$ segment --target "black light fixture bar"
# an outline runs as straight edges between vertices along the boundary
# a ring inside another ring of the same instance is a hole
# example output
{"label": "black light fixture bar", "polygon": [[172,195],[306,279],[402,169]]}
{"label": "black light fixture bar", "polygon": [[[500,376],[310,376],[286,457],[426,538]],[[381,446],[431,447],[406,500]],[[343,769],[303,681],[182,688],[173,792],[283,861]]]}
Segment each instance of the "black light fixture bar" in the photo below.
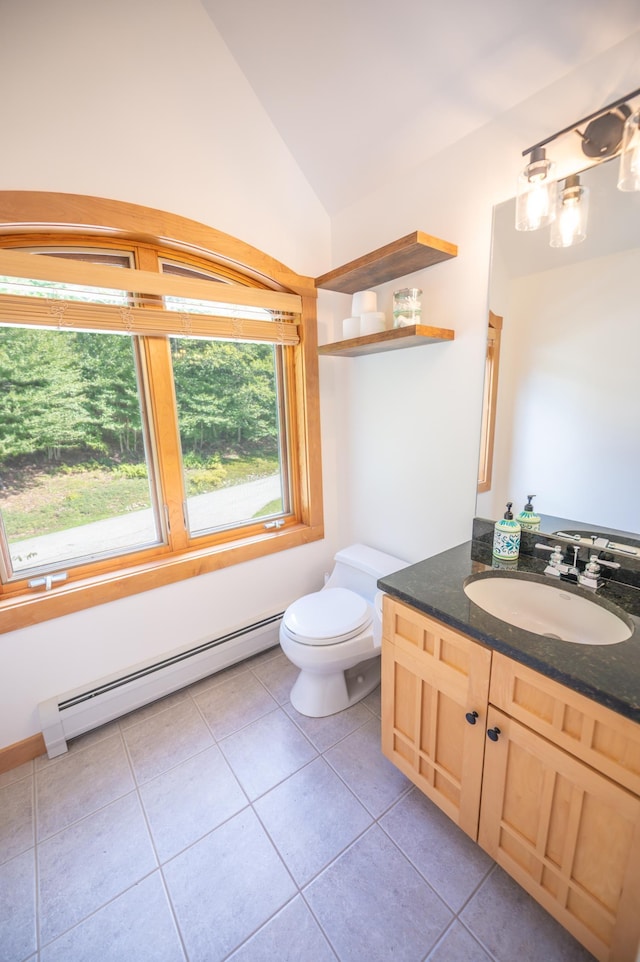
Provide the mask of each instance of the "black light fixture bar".
{"label": "black light fixture bar", "polygon": [[581,124],[586,124],[595,119],[620,106],[624,105],[637,96],[640,96],[640,87],[625,96],[618,99],[602,108],[570,125],[554,134],[542,141],[522,151],[522,156],[526,156],[537,148],[541,148],[551,143],[561,136],[576,130]]}

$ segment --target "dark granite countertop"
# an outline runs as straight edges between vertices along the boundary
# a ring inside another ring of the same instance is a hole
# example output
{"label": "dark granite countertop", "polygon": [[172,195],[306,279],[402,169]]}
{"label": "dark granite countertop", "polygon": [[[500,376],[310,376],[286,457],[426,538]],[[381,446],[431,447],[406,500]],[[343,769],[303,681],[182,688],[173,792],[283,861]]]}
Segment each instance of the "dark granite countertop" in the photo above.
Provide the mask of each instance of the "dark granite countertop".
{"label": "dark granite countertop", "polygon": [[[613,604],[622,609],[635,628],[630,638],[617,644],[601,646],[575,644],[538,635],[512,626],[492,616],[469,600],[463,590],[465,582],[470,576],[492,569],[491,548],[486,544],[470,541],[379,580],[378,587],[396,598],[582,694],[635,721],[640,723],[640,589],[610,580],[594,594],[589,589],[562,583],[566,589],[598,600],[606,606]],[[558,585],[543,574],[547,559],[520,554],[515,571],[505,572],[509,576],[523,577]]]}

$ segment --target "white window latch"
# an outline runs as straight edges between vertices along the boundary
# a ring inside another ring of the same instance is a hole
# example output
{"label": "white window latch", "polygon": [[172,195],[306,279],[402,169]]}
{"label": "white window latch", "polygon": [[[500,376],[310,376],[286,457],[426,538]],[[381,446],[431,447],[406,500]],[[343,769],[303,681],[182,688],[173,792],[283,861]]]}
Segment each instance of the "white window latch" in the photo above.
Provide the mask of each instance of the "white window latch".
{"label": "white window latch", "polygon": [[64,581],[66,580],[68,576],[66,572],[57,574],[49,575],[31,580],[27,583],[29,588],[35,588],[44,587],[46,592],[47,591],[51,590],[53,584]]}
{"label": "white window latch", "polygon": [[284,519],[278,519],[271,521],[264,524],[264,529],[278,529],[284,526]]}

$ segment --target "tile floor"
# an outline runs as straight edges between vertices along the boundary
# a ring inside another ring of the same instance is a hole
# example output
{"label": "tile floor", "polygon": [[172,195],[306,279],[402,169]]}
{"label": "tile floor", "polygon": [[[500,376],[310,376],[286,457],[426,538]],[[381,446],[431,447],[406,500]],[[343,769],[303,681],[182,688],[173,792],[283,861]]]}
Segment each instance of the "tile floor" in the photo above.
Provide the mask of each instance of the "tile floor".
{"label": "tile floor", "polygon": [[57,759],[42,758],[0,776],[0,962],[317,962],[534,962],[587,962],[591,957],[385,759],[379,751],[379,691],[341,715],[315,720],[298,715],[287,701],[295,671],[277,647],[78,739]]}

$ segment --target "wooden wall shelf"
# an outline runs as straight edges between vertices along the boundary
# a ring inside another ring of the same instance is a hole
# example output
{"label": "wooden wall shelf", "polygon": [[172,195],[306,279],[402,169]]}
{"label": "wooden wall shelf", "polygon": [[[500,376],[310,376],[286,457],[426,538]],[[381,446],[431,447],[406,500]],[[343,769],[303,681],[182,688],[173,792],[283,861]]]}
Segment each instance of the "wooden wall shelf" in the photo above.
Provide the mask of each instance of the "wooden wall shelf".
{"label": "wooden wall shelf", "polygon": [[458,251],[456,245],[431,236],[420,231],[417,231],[316,278],[315,287],[350,294],[373,287],[394,279],[424,269],[447,259],[457,256]]}
{"label": "wooden wall shelf", "polygon": [[430,344],[454,339],[455,335],[454,330],[431,327],[422,325],[413,325],[323,345],[318,348],[319,355],[353,357]]}

